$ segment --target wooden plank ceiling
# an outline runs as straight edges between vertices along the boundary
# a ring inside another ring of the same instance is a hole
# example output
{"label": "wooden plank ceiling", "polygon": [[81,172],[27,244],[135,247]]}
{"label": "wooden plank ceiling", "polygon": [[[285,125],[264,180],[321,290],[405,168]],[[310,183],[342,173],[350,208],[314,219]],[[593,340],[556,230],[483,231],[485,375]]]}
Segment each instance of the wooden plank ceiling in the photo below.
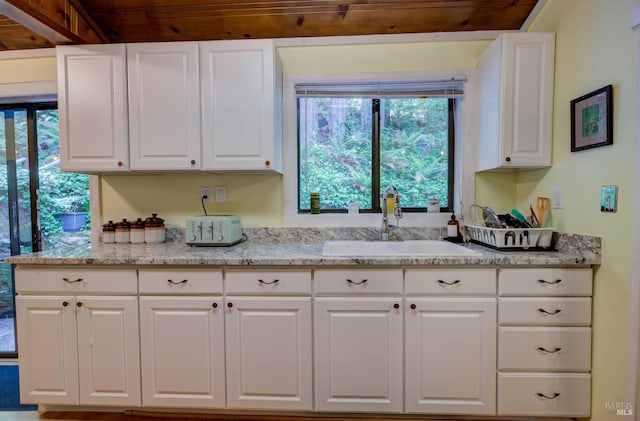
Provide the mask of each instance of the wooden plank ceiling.
{"label": "wooden plank ceiling", "polygon": [[[161,41],[334,36],[495,30],[519,30],[539,0],[0,0],[0,12],[6,15],[0,18],[0,49],[40,48],[61,43],[138,42]],[[40,29],[39,25],[54,31],[54,36]]]}

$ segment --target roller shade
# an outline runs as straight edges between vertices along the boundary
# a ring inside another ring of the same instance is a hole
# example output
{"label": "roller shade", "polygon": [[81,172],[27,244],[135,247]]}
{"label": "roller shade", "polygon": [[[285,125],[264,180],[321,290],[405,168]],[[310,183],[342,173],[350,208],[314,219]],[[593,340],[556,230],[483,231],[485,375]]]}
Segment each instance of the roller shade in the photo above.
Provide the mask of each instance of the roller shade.
{"label": "roller shade", "polygon": [[413,97],[452,98],[462,98],[464,94],[464,84],[467,79],[453,78],[444,80],[401,81],[333,82],[301,82],[295,84],[296,96],[301,97],[341,97],[384,98]]}

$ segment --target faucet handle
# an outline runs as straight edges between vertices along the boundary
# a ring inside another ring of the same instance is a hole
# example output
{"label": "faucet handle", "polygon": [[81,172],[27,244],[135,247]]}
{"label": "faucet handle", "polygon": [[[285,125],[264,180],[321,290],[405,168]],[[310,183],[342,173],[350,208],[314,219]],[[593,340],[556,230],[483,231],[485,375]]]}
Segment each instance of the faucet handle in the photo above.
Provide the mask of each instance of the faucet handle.
{"label": "faucet handle", "polygon": [[396,205],[393,212],[396,219],[400,219],[403,217],[403,213],[401,208],[397,203]]}

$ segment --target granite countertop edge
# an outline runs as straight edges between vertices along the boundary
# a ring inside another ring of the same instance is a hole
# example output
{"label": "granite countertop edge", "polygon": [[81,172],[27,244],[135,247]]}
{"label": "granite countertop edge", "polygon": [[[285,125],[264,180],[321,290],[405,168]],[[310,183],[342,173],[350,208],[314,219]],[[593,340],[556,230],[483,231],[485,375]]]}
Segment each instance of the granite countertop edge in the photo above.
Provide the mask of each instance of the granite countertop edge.
{"label": "granite countertop edge", "polygon": [[499,251],[476,244],[468,244],[467,247],[480,251],[480,255],[462,256],[368,256],[328,257],[322,255],[323,242],[309,242],[305,241],[283,242],[276,241],[258,242],[247,241],[230,247],[190,247],[180,240],[157,244],[104,244],[77,246],[67,250],[61,249],[9,257],[4,262],[22,265],[75,265],[162,266],[324,266],[447,266],[474,265],[501,266],[588,266],[600,264],[600,250],[598,238],[591,237],[585,251],[580,245],[585,243],[570,237],[567,242],[571,247],[562,244],[562,238],[558,239],[554,251]]}

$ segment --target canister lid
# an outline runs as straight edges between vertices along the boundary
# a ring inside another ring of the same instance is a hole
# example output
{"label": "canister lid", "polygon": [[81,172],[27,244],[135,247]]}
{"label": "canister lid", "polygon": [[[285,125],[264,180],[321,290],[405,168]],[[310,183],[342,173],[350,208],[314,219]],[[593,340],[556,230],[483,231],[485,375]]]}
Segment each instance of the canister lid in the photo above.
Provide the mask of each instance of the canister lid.
{"label": "canister lid", "polygon": [[157,217],[157,214],[153,213],[151,217],[146,218],[144,222],[146,228],[147,227],[164,227],[164,219]]}

